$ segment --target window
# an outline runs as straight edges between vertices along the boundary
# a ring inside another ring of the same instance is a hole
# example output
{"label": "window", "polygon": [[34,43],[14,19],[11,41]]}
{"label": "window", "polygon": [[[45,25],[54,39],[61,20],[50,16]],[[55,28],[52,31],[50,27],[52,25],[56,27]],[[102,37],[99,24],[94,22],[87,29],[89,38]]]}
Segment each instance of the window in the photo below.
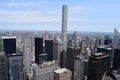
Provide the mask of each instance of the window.
{"label": "window", "polygon": [[1,57],[0,62],[4,62],[4,58],[2,58]]}

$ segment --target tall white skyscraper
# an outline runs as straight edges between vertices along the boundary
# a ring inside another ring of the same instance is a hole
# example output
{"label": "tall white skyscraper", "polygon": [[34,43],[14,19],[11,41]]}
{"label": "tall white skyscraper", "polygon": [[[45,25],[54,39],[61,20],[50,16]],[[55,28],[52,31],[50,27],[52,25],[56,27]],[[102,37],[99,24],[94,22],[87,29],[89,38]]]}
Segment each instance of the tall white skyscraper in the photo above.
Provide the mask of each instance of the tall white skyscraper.
{"label": "tall white skyscraper", "polygon": [[67,15],[68,11],[68,6],[67,5],[63,5],[62,8],[62,36],[63,46],[63,50],[65,50],[66,52],[67,48],[67,19],[68,13]]}

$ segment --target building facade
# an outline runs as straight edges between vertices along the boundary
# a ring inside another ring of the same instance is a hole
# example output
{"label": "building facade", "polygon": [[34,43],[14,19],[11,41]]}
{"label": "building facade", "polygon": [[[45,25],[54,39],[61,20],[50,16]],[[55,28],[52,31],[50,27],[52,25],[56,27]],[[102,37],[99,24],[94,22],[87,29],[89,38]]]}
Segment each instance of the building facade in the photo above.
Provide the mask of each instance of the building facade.
{"label": "building facade", "polygon": [[48,59],[46,60],[51,61],[53,60],[53,40],[45,40],[45,53],[47,53]]}
{"label": "building facade", "polygon": [[3,51],[7,54],[17,53],[16,52],[16,37],[2,37],[3,43]]}
{"label": "building facade", "polygon": [[3,52],[1,52],[0,55],[0,80],[8,80],[8,76],[7,63],[7,57],[5,53]]}
{"label": "building facade", "polygon": [[13,54],[9,54],[7,58],[8,60],[8,80],[23,80],[23,57],[22,53],[17,53]]}
{"label": "building facade", "polygon": [[84,70],[85,66],[85,57],[81,55],[79,55],[75,57],[74,71],[74,80],[83,80],[84,78],[84,72],[85,68]]}
{"label": "building facade", "polygon": [[105,53],[95,53],[95,54],[89,57],[88,68],[88,80],[101,80],[103,76],[106,71],[109,71],[110,67],[110,59],[109,55],[108,55]]}
{"label": "building facade", "polygon": [[54,80],[72,80],[72,72],[69,70],[65,68],[61,68],[63,69],[59,69],[54,71]]}
{"label": "building facade", "polygon": [[42,54],[43,54],[43,38],[36,37],[35,40],[35,63],[39,64],[40,59],[39,61],[39,55]]}

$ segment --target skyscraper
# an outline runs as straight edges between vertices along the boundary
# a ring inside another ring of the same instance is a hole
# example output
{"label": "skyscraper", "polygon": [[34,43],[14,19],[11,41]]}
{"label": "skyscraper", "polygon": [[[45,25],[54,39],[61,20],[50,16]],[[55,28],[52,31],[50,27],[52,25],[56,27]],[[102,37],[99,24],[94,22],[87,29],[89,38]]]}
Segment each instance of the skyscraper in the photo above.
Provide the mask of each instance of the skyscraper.
{"label": "skyscraper", "polygon": [[57,39],[59,40],[54,40],[53,43],[53,59],[55,60],[59,60],[60,62],[60,53],[62,50],[62,44],[61,40]]}
{"label": "skyscraper", "polygon": [[7,63],[7,57],[5,53],[3,52],[1,52],[0,55],[0,80],[8,80],[8,76]]}
{"label": "skyscraper", "polygon": [[98,46],[97,49],[97,53],[101,53],[99,52],[105,53],[110,56],[111,61],[111,65],[112,67],[113,59],[113,55],[114,57],[113,52],[113,51],[112,47],[104,46]]}
{"label": "skyscraper", "polygon": [[12,53],[14,54],[8,54],[8,80],[23,80],[23,54],[21,53],[14,53],[16,54]]}
{"label": "skyscraper", "polygon": [[84,72],[85,68],[84,70],[85,66],[84,68],[85,64],[85,57],[81,55],[79,55],[75,57],[74,71],[74,80],[83,80],[84,78]]}
{"label": "skyscraper", "polygon": [[30,37],[26,39],[24,39],[24,45],[23,49],[24,47],[23,52],[23,60],[24,66],[27,70],[28,74],[32,73],[31,72],[30,69],[31,71],[32,60],[33,56],[32,55],[32,42],[31,44],[32,40],[31,42],[31,37]]}
{"label": "skyscraper", "polygon": [[46,60],[51,61],[53,60],[53,40],[45,40],[45,53],[47,53],[48,59]]}
{"label": "skyscraper", "polygon": [[111,45],[112,43],[112,39],[107,35],[105,35],[104,41],[104,45]]}
{"label": "skyscraper", "polygon": [[67,15],[68,11],[68,6],[67,5],[63,5],[62,8],[62,36],[63,46],[63,50],[65,50],[66,52],[67,48],[67,17],[68,13]]}
{"label": "skyscraper", "polygon": [[65,52],[64,49],[61,53],[60,51],[60,66],[61,68],[65,68],[67,63],[67,52]]}
{"label": "skyscraper", "polygon": [[115,28],[114,31],[114,48],[116,49],[120,48],[120,31],[119,30]]}
{"label": "skyscraper", "polygon": [[[63,59],[62,58],[63,56],[62,57],[60,53],[61,53],[62,50],[62,42],[60,38],[57,36],[54,37],[54,41],[53,41],[53,58],[54,60],[58,60],[59,66],[63,67],[61,66],[63,61],[62,61]],[[62,59],[62,60],[61,59]],[[62,61],[62,62],[61,61]]]}
{"label": "skyscraper", "polygon": [[109,71],[110,67],[110,59],[109,55],[108,55],[105,53],[97,53],[89,57],[88,68],[88,80],[101,80],[103,76],[103,74],[107,71]]}
{"label": "skyscraper", "polygon": [[[71,47],[67,47],[67,63],[66,68],[67,68],[72,71],[72,74],[74,71],[74,65],[75,57],[80,54],[80,49],[78,48]],[[73,76],[74,74],[71,75]]]}
{"label": "skyscraper", "polygon": [[17,53],[16,52],[16,37],[2,37],[3,41],[3,51],[7,54]]}
{"label": "skyscraper", "polygon": [[35,39],[35,63],[39,64],[39,54],[42,54],[43,52],[43,38],[38,38],[40,37],[36,38]]}
{"label": "skyscraper", "polygon": [[120,59],[120,49],[114,49],[114,53],[113,62],[113,68],[114,70],[118,70],[120,67],[120,61],[119,63]]}

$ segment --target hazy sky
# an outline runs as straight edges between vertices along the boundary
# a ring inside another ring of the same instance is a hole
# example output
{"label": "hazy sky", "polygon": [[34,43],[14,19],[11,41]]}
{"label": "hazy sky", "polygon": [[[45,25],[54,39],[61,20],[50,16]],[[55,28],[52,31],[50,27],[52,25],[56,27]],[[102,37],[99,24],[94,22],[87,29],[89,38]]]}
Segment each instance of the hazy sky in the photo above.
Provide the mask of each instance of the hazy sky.
{"label": "hazy sky", "polygon": [[96,31],[103,32],[113,32],[114,28],[120,28],[120,0],[0,0],[0,29],[9,30],[9,29],[16,30],[39,30],[56,31],[60,31],[61,29],[61,25],[62,5],[64,4],[68,5],[68,30],[71,31],[93,31],[98,32]]}

